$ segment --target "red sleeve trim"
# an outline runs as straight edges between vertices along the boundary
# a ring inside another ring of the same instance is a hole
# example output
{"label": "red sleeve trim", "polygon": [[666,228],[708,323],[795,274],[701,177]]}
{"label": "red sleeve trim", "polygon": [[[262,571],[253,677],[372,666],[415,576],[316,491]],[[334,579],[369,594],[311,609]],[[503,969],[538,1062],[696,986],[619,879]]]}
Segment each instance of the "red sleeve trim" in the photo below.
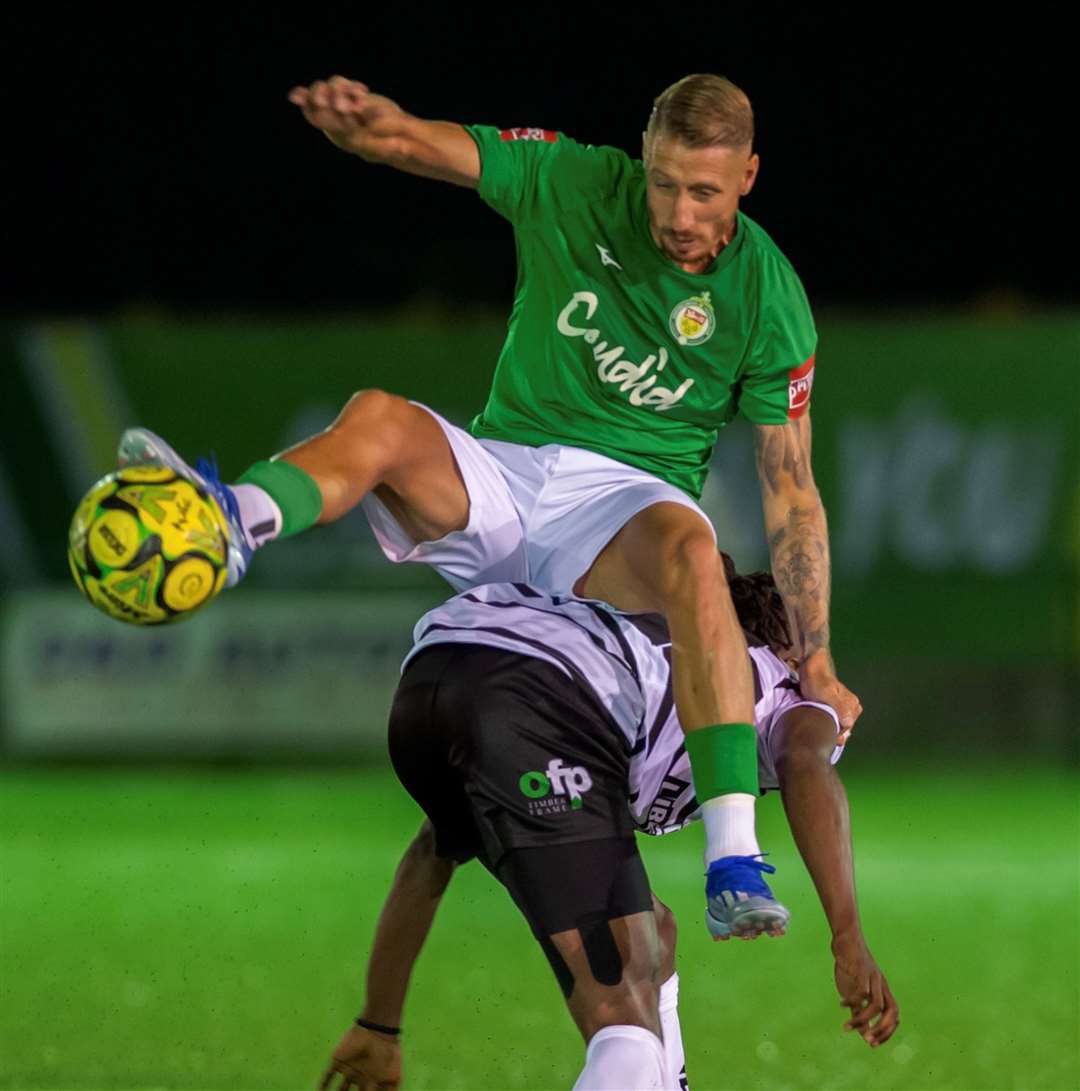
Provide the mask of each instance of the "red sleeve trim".
{"label": "red sleeve trim", "polygon": [[788,419],[793,420],[803,416],[809,407],[815,371],[815,358],[813,354],[806,362],[789,372],[788,404]]}
{"label": "red sleeve trim", "polygon": [[500,131],[500,139],[504,142],[523,140],[538,141],[553,143],[557,141],[559,135],[555,132],[538,128],[513,128]]}

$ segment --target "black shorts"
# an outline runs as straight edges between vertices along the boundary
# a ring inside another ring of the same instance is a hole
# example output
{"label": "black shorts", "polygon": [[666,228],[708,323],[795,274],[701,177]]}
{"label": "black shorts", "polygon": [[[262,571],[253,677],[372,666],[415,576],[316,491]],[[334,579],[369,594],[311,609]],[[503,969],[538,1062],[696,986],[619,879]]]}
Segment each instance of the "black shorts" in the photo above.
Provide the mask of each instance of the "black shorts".
{"label": "black shorts", "polygon": [[424,650],[409,663],[399,685],[390,715],[389,748],[396,774],[433,823],[437,855],[461,862],[477,855],[506,887],[545,951],[566,996],[573,988],[568,969],[548,937],[575,928],[580,931],[595,975],[609,985],[617,982],[622,968],[607,921],[652,910],[649,883],[637,849],[627,797],[630,752],[624,736],[588,688],[545,661],[476,644],[443,644]]}
{"label": "black shorts", "polygon": [[435,829],[438,855],[462,861],[478,855],[493,871],[508,850],[632,835],[635,829],[626,799],[630,753],[625,737],[590,690],[545,661],[477,644],[442,644],[422,651],[406,667],[392,706],[389,724],[389,753],[399,779],[429,817]]}

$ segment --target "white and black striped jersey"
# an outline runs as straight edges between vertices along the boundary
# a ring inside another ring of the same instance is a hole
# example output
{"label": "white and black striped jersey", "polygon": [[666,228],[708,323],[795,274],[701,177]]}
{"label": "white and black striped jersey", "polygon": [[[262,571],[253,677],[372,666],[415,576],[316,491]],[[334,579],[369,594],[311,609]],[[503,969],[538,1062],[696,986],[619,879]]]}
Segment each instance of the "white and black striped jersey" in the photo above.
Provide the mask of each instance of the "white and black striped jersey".
{"label": "white and black striped jersey", "polygon": [[[414,646],[404,663],[424,648],[441,643],[472,643],[491,646],[544,660],[560,669],[571,681],[591,689],[621,731],[631,758],[628,791],[629,806],[639,829],[651,834],[672,833],[694,818],[698,810],[683,733],[675,714],[671,670],[671,642],[664,619],[654,614],[623,614],[598,601],[546,594],[520,583],[483,585],[461,593],[424,615],[414,628]],[[836,720],[833,709],[802,699],[795,676],[769,648],[749,647],[755,687],[755,725],[758,735],[759,782],[762,789],[778,787],[769,745],[772,729],[784,713],[801,704],[821,708]]]}

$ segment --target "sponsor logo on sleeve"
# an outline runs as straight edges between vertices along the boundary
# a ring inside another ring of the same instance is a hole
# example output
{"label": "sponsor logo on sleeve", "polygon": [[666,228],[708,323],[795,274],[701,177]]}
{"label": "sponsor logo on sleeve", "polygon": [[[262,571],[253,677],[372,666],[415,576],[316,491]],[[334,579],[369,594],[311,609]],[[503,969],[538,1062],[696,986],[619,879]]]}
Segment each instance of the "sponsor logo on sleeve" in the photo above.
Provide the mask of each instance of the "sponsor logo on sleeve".
{"label": "sponsor logo on sleeve", "polygon": [[790,371],[788,396],[789,400],[788,411],[788,419],[792,420],[801,417],[809,407],[815,371],[815,356],[811,356],[805,363]]}
{"label": "sponsor logo on sleeve", "polygon": [[542,128],[512,128],[500,131],[500,138],[503,142],[520,141],[537,141],[551,143],[556,142],[558,137],[556,132],[543,129]]}

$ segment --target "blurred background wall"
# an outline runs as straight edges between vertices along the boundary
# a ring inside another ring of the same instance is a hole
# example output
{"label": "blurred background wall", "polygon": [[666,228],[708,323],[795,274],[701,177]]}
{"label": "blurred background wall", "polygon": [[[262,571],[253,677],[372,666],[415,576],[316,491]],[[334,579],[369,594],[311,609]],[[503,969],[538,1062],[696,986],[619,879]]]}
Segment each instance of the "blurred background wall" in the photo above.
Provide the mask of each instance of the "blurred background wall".
{"label": "blurred background wall", "polygon": [[[763,172],[744,210],[769,230],[803,277],[820,325],[813,462],[832,525],[834,648],[841,675],[864,699],[863,758],[931,760],[940,755],[1077,757],[1080,528],[1080,284],[1065,235],[1068,193],[1055,169],[1053,43],[1025,50],[1023,29],[968,28],[955,38],[902,27],[878,46],[818,15],[712,13],[686,22],[549,16],[475,24],[461,14],[333,11],[290,22],[235,8],[208,21],[184,17],[163,33],[119,21],[34,26],[13,74],[33,105],[11,186],[0,339],[0,391],[5,419],[0,467],[2,751],[10,757],[360,757],[380,754],[383,716],[414,619],[447,592],[430,572],[391,567],[376,550],[361,515],[264,550],[244,586],[183,625],[141,632],[99,617],[72,588],[63,559],[67,521],[79,496],[112,465],[119,431],[136,421],[161,432],[189,456],[215,450],[225,477],[326,425],[353,389],[375,385],[425,401],[463,425],[483,405],[516,276],[511,230],[473,195],[364,164],[338,153],[285,102],[289,86],[342,71],[425,116],[546,127],[636,152],[653,96],[688,71],[722,71],[746,88],[755,104]],[[738,423],[721,435],[705,502],[724,544],[744,570],[767,564],[749,431]]]}

